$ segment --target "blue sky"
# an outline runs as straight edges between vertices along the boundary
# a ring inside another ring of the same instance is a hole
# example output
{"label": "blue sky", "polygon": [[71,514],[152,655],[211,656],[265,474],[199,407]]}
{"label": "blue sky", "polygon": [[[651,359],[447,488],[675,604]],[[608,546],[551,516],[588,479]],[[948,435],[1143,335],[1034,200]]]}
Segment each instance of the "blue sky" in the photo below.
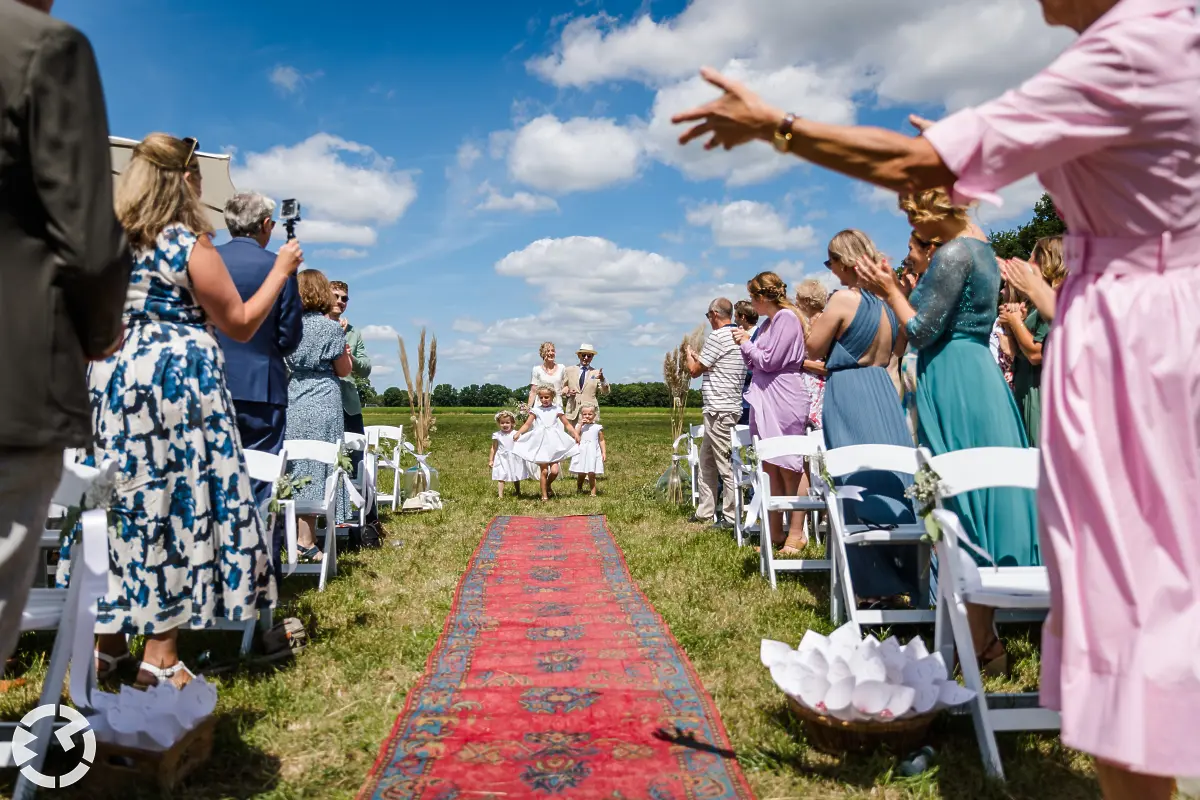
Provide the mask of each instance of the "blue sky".
{"label": "blue sky", "polygon": [[[842,227],[860,227],[899,260],[908,234],[891,197],[779,156],[757,144],[726,155],[679,148],[664,118],[713,94],[693,76],[702,63],[729,70],[796,114],[903,130],[910,110],[933,118],[1011,87],[1050,60],[1068,40],[1042,26],[1036,0],[804,0],[691,0],[687,2],[330,3],[307,0],[268,5],[222,0],[58,0],[53,13],[85,31],[97,50],[113,134],[137,139],[154,130],[197,137],[206,152],[231,152],[236,186],[302,200],[306,214],[299,230],[310,265],[351,284],[350,319],[368,335],[376,388],[402,384],[394,332],[412,341],[423,324],[439,337],[439,383],[526,382],[540,341],[554,340],[564,362],[582,340],[595,344],[609,380],[660,380],[663,353],[698,323],[713,296],[743,297],[745,281],[762,269],[777,268],[793,286],[802,276],[822,276],[825,244]],[[1026,214],[1041,190],[1028,181],[1009,192],[1003,210],[986,210],[984,225],[1003,227]]]}

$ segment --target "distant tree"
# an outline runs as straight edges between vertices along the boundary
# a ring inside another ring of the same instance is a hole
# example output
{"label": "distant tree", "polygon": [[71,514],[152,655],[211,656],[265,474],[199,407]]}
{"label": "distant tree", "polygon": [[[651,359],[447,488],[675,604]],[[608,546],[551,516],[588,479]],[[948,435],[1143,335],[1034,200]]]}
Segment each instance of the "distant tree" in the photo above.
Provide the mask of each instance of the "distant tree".
{"label": "distant tree", "polygon": [[511,392],[508,388],[498,384],[488,383],[480,387],[478,397],[478,405],[488,407],[498,407],[507,405],[511,399]]}
{"label": "distant tree", "polygon": [[998,258],[1017,258],[1028,259],[1037,241],[1042,238],[1066,233],[1066,226],[1058,215],[1053,202],[1048,194],[1043,194],[1035,205],[1033,219],[1014,229],[1001,231],[994,231],[989,234],[989,240]]}
{"label": "distant tree", "polygon": [[360,402],[364,405],[375,405],[379,403],[379,398],[369,380],[355,375],[354,382],[360,398]]}
{"label": "distant tree", "polygon": [[459,401],[458,393],[452,385],[448,384],[439,384],[433,390],[431,396],[432,403],[435,408],[443,408],[452,407],[458,405]]}
{"label": "distant tree", "polygon": [[482,405],[480,398],[481,387],[475,383],[459,389],[458,395],[459,405],[463,407],[477,407]]}
{"label": "distant tree", "polygon": [[382,394],[382,399],[384,407],[408,407],[409,403],[408,392],[397,387],[390,387]]}

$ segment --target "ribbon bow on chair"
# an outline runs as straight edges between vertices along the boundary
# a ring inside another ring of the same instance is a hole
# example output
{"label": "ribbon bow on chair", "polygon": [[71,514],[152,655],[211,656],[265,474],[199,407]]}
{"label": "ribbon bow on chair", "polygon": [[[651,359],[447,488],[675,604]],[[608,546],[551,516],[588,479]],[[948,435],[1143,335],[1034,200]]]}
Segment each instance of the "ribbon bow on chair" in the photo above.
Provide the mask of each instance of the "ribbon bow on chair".
{"label": "ribbon bow on chair", "polygon": [[425,485],[427,490],[432,488],[432,479],[431,470],[427,463],[427,459],[430,457],[431,453],[420,454],[412,444],[407,441],[403,443],[403,448],[412,455],[425,479]]}

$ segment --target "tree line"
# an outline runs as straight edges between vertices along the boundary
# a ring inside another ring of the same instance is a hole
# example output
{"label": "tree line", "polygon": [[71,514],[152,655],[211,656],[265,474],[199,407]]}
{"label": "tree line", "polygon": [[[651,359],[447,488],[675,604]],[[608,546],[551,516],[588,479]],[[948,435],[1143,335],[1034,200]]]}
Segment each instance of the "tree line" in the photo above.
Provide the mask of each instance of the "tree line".
{"label": "tree line", "polygon": [[[528,400],[529,385],[512,388],[492,383],[480,385],[474,384],[463,387],[455,387],[449,384],[437,384],[431,392],[431,402],[435,408],[464,407],[502,407]],[[611,394],[599,397],[600,406],[671,408],[672,400],[665,383],[661,382],[610,383]],[[407,407],[409,402],[408,390],[392,386],[378,394],[368,381],[360,378],[355,380],[364,406]],[[700,391],[692,388],[689,395],[688,406],[700,407]]]}
{"label": "tree line", "polygon": [[1042,238],[1066,233],[1066,226],[1059,216],[1052,199],[1048,194],[1043,194],[1034,206],[1034,215],[1031,220],[1011,230],[994,231],[990,233],[988,239],[998,258],[1015,258],[1028,259],[1036,242]]}

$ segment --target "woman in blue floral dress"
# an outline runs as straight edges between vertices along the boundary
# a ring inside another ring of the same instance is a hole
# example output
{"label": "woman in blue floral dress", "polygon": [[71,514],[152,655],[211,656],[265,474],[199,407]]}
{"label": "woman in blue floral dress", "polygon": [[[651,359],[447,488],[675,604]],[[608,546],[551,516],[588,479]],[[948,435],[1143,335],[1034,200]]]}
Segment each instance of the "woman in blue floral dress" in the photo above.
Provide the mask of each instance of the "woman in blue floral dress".
{"label": "woman in blue floral dress", "polygon": [[238,341],[247,341],[261,325],[286,281],[303,259],[297,243],[282,247],[273,268],[256,295],[244,303],[209,237],[212,230],[203,213],[196,141],[152,133],[136,148],[119,185],[115,207],[135,254],[125,311],[126,335],[118,352],[89,369],[90,399],[95,437],[93,459],[111,459],[120,464],[110,514],[108,594],[98,603],[98,666],[106,673],[129,656],[124,634],[144,634],[147,638],[137,681],[143,687],[166,680],[181,686],[194,676],[178,658],[176,643],[179,628],[207,628],[219,619],[247,620],[276,600],[270,553],[244,463],[232,400],[226,386],[223,355],[211,328],[219,329]]}
{"label": "woman in blue floral dress", "polygon": [[[339,378],[350,374],[352,361],[344,332],[340,324],[326,316],[333,308],[333,293],[329,282],[319,270],[303,270],[298,276],[299,293],[304,309],[302,336],[299,346],[286,360],[291,373],[285,439],[290,440],[314,440],[341,444],[344,436],[344,419]],[[293,479],[307,477],[312,480],[296,490],[296,499],[319,501],[323,499],[328,476],[333,467],[314,461],[290,461],[289,472]],[[312,561],[320,560],[321,554],[315,543],[315,517],[303,516],[298,519],[297,542],[303,558]],[[336,522],[340,524],[349,518],[349,500],[345,485],[339,483]]]}

